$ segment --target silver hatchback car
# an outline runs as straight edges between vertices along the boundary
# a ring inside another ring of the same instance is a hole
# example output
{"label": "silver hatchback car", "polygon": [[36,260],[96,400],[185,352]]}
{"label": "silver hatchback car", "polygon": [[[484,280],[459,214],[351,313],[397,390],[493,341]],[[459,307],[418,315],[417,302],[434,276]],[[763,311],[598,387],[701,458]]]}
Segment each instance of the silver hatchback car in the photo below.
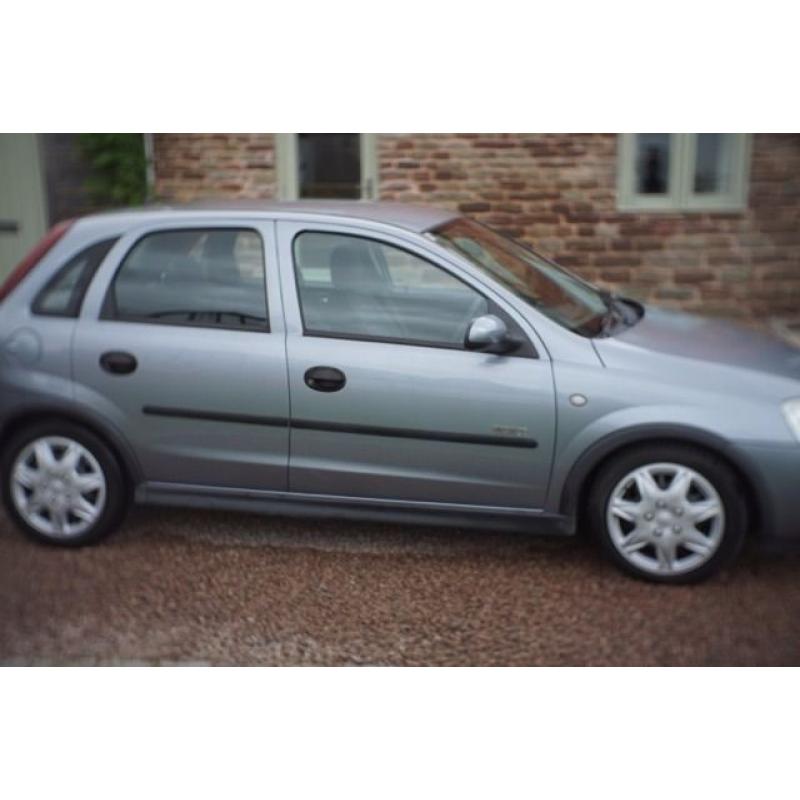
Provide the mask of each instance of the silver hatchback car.
{"label": "silver hatchback car", "polygon": [[690,315],[662,310],[602,292],[522,245],[453,212],[390,204],[313,202],[293,204],[251,203],[144,209],[95,215],[55,227],[0,288],[0,419],[3,497],[9,514],[32,538],[72,546],[95,541],[117,527],[131,501],[318,515],[373,518],[572,534],[585,526],[620,567],[637,576],[670,583],[702,579],[735,556],[748,532],[778,543],[800,538],[800,350],[774,339]]}

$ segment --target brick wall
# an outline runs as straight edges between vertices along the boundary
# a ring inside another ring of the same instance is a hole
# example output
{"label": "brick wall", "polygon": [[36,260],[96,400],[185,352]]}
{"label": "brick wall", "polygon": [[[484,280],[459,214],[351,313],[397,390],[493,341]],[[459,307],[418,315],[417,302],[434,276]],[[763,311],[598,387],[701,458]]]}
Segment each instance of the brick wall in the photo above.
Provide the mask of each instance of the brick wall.
{"label": "brick wall", "polygon": [[[592,281],[659,304],[757,320],[769,314],[797,314],[800,310],[800,135],[754,135],[748,210],[736,214],[622,213],[616,210],[616,134],[381,134],[378,141],[380,199],[432,204],[457,209],[521,238]],[[157,190],[162,196],[182,200],[200,196],[272,197],[275,193],[274,145],[271,134],[233,135],[163,135],[155,136]]]}
{"label": "brick wall", "polygon": [[252,134],[155,134],[153,141],[156,197],[169,200],[184,201],[201,198],[272,197],[275,193],[275,180],[274,139],[273,134],[256,133]]}
{"label": "brick wall", "polygon": [[379,141],[381,197],[387,199],[430,203],[458,209],[525,240],[588,279],[661,304],[700,310],[706,313],[743,316],[800,312],[800,135],[754,135],[749,208],[737,214],[623,213],[616,211],[616,135],[498,134],[383,135]]}

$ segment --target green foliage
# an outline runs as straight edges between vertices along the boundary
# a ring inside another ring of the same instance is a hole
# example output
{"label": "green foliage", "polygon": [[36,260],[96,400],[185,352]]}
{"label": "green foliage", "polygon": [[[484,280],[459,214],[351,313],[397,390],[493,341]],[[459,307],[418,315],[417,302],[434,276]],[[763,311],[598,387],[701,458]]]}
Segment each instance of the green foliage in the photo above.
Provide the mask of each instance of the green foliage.
{"label": "green foliage", "polygon": [[135,133],[85,133],[78,136],[79,145],[91,169],[91,174],[86,185],[87,190],[93,203],[101,207],[135,205],[143,203],[147,198],[146,164],[143,135]]}

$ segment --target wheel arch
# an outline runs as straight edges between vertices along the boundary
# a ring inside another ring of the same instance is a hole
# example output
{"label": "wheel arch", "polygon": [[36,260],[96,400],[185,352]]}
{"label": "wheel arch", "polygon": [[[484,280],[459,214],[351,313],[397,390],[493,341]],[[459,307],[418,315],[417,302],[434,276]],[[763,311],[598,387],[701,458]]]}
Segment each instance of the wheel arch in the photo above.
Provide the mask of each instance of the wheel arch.
{"label": "wheel arch", "polygon": [[762,532],[770,526],[769,505],[765,488],[754,466],[726,440],[708,431],[687,426],[665,425],[643,425],[617,432],[601,439],[585,451],[572,466],[561,488],[558,511],[574,521],[577,529],[580,525],[581,517],[585,510],[587,497],[600,470],[610,461],[631,448],[649,444],[655,446],[663,444],[692,446],[706,451],[723,460],[736,474],[744,489],[751,529]]}
{"label": "wheel arch", "polygon": [[85,411],[69,407],[58,407],[47,405],[27,406],[5,419],[0,430],[0,448],[4,448],[9,440],[20,430],[37,423],[59,420],[78,425],[88,430],[104,442],[116,459],[128,483],[130,492],[133,493],[135,487],[143,481],[143,473],[133,450],[121,434],[110,424]]}

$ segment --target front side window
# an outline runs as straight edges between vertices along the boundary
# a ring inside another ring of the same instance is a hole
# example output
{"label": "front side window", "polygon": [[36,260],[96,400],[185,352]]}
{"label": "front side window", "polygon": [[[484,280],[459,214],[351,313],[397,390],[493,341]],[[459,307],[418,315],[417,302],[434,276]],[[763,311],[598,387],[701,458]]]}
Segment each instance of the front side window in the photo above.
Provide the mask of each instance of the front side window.
{"label": "front side window", "polygon": [[268,326],[263,247],[260,236],[253,230],[227,228],[223,229],[189,229],[165,231],[149,234],[138,241],[124,259],[115,276],[104,310],[104,316],[122,320],[241,329],[266,330]]}
{"label": "front side window", "polygon": [[349,235],[309,231],[299,234],[294,241],[295,274],[306,334],[369,339],[462,348],[469,322],[489,311],[489,303],[481,294],[443,269],[412,253],[380,241]]}
{"label": "front side window", "polygon": [[469,260],[475,266],[532,306],[571,331],[587,336],[594,336],[601,333],[608,310],[608,303],[594,287],[514,241],[474,221],[464,218],[459,218],[444,224],[429,234],[435,241]]}
{"label": "front side window", "polygon": [[618,205],[622,211],[736,211],[746,207],[749,155],[749,139],[747,134],[721,133],[676,134],[672,133],[637,133],[620,135],[618,153]]}

